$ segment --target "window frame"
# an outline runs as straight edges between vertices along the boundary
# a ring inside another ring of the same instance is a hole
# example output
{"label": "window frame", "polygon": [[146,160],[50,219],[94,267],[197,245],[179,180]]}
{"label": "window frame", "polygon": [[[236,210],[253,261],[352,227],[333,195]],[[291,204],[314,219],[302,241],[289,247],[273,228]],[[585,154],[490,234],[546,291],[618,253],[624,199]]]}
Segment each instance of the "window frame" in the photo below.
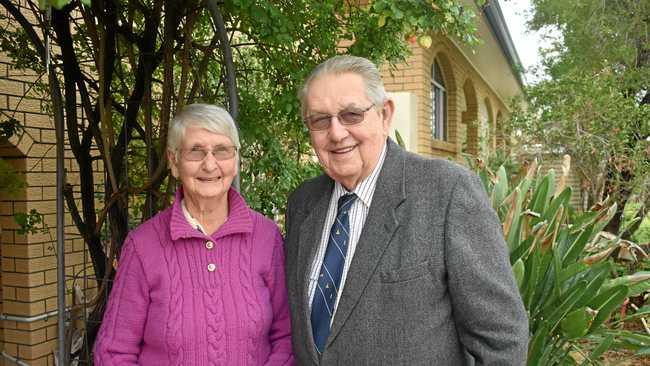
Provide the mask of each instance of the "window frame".
{"label": "window frame", "polygon": [[431,104],[431,124],[432,138],[437,140],[448,141],[448,119],[447,112],[448,108],[447,103],[447,91],[442,73],[442,69],[437,59],[434,59],[431,68],[431,90],[430,94]]}

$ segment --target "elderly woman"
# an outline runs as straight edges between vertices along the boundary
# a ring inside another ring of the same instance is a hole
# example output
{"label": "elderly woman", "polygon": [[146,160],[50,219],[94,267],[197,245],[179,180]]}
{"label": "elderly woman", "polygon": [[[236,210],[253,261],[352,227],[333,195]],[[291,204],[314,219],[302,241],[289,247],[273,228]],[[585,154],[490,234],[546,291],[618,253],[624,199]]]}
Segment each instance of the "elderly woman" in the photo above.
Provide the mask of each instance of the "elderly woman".
{"label": "elderly woman", "polygon": [[237,172],[239,143],[237,130],[230,115],[220,107],[194,103],[185,107],[171,122],[168,141],[168,157],[172,173],[181,183],[172,206],[139,226],[129,234],[123,246],[115,281],[95,346],[94,359],[96,365],[292,365],[294,361],[291,348],[289,314],[284,275],[283,241],[277,226],[271,221],[248,207],[244,200],[230,185]]}

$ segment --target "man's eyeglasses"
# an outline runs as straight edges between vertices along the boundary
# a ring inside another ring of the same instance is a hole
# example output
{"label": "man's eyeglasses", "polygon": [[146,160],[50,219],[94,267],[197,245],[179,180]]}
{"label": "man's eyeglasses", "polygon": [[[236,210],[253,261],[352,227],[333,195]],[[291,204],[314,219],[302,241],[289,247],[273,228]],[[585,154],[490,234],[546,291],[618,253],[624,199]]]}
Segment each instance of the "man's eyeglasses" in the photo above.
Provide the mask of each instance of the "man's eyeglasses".
{"label": "man's eyeglasses", "polygon": [[375,106],[374,103],[365,109],[352,107],[347,108],[334,115],[320,114],[316,114],[305,118],[304,122],[308,129],[312,131],[319,131],[328,129],[330,127],[333,117],[337,117],[340,123],[347,125],[352,125],[357,124],[363,121],[365,117],[365,113]]}
{"label": "man's eyeglasses", "polygon": [[222,161],[230,159],[234,157],[237,151],[237,146],[217,146],[212,149],[208,149],[196,147],[189,149],[184,149],[180,150],[183,158],[188,161],[202,161],[206,157],[208,153],[212,153],[216,160]]}

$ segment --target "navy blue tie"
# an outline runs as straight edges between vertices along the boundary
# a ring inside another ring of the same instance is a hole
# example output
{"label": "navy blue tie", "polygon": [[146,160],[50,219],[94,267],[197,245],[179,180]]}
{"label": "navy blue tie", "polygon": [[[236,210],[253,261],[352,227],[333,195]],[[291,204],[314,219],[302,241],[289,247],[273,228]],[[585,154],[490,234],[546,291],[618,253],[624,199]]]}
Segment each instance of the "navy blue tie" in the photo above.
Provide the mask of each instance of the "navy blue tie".
{"label": "navy blue tie", "polygon": [[316,347],[320,353],[322,353],[328,337],[330,333],[330,324],[334,311],[348,248],[349,236],[349,217],[348,212],[357,196],[354,194],[345,194],[339,198],[338,204],[337,215],[331,229],[329,238],[323,262],[319,273],[318,284],[314,294],[312,304],[311,321],[314,339]]}

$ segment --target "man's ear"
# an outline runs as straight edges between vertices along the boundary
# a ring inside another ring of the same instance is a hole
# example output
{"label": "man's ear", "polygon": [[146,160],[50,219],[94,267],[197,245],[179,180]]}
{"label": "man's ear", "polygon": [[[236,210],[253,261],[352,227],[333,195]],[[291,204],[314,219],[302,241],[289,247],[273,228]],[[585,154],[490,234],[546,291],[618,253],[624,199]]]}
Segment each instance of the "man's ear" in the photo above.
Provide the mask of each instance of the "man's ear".
{"label": "man's ear", "polygon": [[392,120],[395,107],[392,99],[387,99],[384,103],[382,109],[382,122],[385,133],[388,135]]}
{"label": "man's ear", "polygon": [[171,173],[174,178],[178,178],[178,174],[177,159],[176,152],[169,150],[167,150],[167,156],[169,167],[170,167]]}

